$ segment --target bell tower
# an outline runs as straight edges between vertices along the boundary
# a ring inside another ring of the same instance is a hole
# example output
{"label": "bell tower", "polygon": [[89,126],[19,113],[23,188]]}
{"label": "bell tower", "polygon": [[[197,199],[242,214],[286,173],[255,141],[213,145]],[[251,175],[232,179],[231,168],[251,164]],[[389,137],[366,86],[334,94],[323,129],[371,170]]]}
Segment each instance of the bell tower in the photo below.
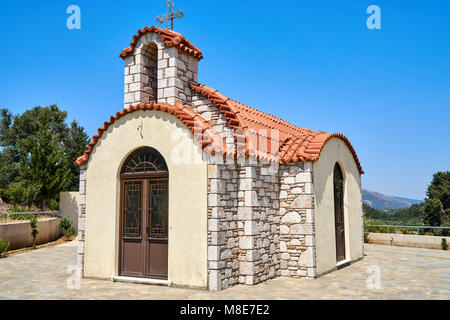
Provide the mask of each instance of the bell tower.
{"label": "bell tower", "polygon": [[143,103],[165,103],[173,105],[178,101],[189,108],[192,104],[191,83],[198,84],[198,63],[203,57],[201,51],[190,43],[184,36],[170,29],[163,29],[153,26],[139,30],[128,48],[124,49],[120,56],[125,60],[125,72],[124,107],[127,108],[132,105]]}

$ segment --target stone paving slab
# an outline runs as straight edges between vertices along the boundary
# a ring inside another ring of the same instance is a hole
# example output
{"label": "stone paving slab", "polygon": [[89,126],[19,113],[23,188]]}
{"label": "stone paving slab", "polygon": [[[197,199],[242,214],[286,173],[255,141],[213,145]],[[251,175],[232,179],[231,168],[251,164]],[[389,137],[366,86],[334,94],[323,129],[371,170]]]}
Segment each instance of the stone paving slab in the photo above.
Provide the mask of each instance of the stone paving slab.
{"label": "stone paving slab", "polygon": [[[239,285],[217,293],[204,290],[186,289],[160,286],[120,283],[100,280],[82,279],[80,290],[68,289],[67,284],[68,275],[66,267],[76,264],[76,253],[77,249],[76,240],[70,243],[52,247],[48,247],[0,259],[0,299],[204,299],[270,299],[437,299],[450,299],[450,252],[437,250],[376,245],[365,245],[365,256],[363,260],[314,280],[303,279],[277,278],[255,286],[247,286]],[[380,270],[380,288],[368,289],[367,279],[374,274],[367,273],[368,270]]]}

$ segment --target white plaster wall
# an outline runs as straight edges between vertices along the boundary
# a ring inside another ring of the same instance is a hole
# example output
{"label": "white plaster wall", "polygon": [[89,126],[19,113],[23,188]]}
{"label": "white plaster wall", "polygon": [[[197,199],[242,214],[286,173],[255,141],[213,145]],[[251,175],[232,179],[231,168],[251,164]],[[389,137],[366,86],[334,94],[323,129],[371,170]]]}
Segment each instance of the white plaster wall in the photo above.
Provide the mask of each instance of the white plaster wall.
{"label": "white plaster wall", "polygon": [[345,143],[341,139],[333,138],[327,142],[322,151],[319,160],[313,164],[314,190],[315,195],[314,200],[315,231],[316,247],[316,256],[317,276],[333,269],[336,267],[336,254],[335,231],[333,179],[333,171],[336,162],[339,162],[343,170],[344,176],[344,212],[346,258],[353,261],[363,257],[363,230],[361,188],[361,176],[355,162],[352,154]]}
{"label": "white plaster wall", "polygon": [[[118,253],[119,247],[120,169],[127,156],[140,147],[149,146],[159,151],[166,160],[169,170],[169,242],[168,281],[173,284],[186,286],[207,287],[207,166],[200,148],[194,144],[191,132],[177,119],[172,115],[158,111],[137,111],[121,118],[111,125],[97,144],[88,162],[86,188],[86,217],[85,276],[108,279],[118,274],[119,258]],[[142,136],[138,128],[142,125]]]}
{"label": "white plaster wall", "polygon": [[78,212],[79,196],[79,192],[60,192],[60,214],[62,218],[66,218],[70,220],[76,232],[78,232]]}

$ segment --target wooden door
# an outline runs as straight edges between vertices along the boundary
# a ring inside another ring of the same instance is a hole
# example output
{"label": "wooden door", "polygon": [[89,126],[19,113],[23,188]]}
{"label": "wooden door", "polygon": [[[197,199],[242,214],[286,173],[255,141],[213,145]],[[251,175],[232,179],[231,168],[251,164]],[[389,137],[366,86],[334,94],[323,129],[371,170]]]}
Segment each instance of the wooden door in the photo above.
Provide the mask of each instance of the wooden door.
{"label": "wooden door", "polygon": [[143,223],[143,211],[145,198],[143,197],[145,185],[142,180],[128,180],[126,181],[122,181],[122,192],[121,228],[121,263],[120,274],[124,276],[137,277],[145,277],[144,268],[145,258],[144,254],[145,238],[145,234],[142,227]]}
{"label": "wooden door", "polygon": [[336,163],[334,170],[334,202],[335,224],[336,252],[337,262],[345,260],[345,238],[344,215],[344,183],[342,171],[340,165]]}
{"label": "wooden door", "polygon": [[168,274],[168,168],[162,155],[155,149],[146,147],[138,150],[132,154],[124,164],[121,175],[121,204],[120,225],[119,274],[123,276],[166,279]]}
{"label": "wooden door", "polygon": [[147,218],[146,224],[147,228],[147,260],[146,269],[147,277],[156,278],[167,279],[168,271],[168,192],[168,179],[160,179],[156,180],[148,180],[148,197]]}

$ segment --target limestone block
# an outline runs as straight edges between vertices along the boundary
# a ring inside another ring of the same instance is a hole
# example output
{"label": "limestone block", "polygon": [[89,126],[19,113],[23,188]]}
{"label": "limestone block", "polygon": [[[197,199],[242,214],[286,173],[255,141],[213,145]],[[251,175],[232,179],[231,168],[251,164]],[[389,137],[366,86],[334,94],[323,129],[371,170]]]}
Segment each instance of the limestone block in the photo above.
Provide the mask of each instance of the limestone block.
{"label": "limestone block", "polygon": [[220,198],[218,194],[208,194],[208,206],[220,206]]}
{"label": "limestone block", "polygon": [[245,177],[248,178],[256,178],[256,171],[255,167],[246,167],[245,170]]}
{"label": "limestone block", "polygon": [[305,245],[308,246],[314,246],[314,236],[310,235],[306,235],[308,236],[305,236]]}
{"label": "limestone block", "polygon": [[297,208],[301,209],[312,208],[313,206],[313,196],[309,195],[299,195],[291,202],[290,207],[293,208]]}
{"label": "limestone block", "polygon": [[306,223],[313,223],[314,221],[313,213],[314,213],[313,209],[306,209],[305,215],[306,217]]}
{"label": "limestone block", "polygon": [[307,271],[305,270],[304,270],[301,269],[297,270],[297,276],[302,277],[308,276],[307,275]]}
{"label": "limestone block", "polygon": [[311,268],[307,268],[307,277],[314,278],[316,277],[316,268],[312,267]]}
{"label": "limestone block", "polygon": [[220,255],[220,259],[222,260],[226,260],[231,259],[232,255],[232,253],[231,249],[227,249],[223,251],[222,251]]}
{"label": "limestone block", "polygon": [[304,165],[304,171],[307,172],[312,172],[312,162],[305,162]]}
{"label": "limestone block", "polygon": [[296,194],[300,194],[304,191],[300,188],[295,188],[291,189],[291,194],[295,195]]}
{"label": "limestone block", "polygon": [[252,179],[241,179],[239,182],[239,190],[250,191],[252,188]]}
{"label": "limestone block", "polygon": [[253,236],[241,236],[239,240],[239,248],[242,249],[252,249],[255,247],[255,243],[254,238]]}
{"label": "limestone block", "polygon": [[253,218],[253,208],[251,207],[244,207],[240,206],[239,208],[238,206],[238,219],[241,220],[252,220]]}
{"label": "limestone block", "polygon": [[284,241],[280,241],[280,251],[282,252],[286,252],[287,250],[286,242]]}
{"label": "limestone block", "polygon": [[258,197],[256,191],[245,191],[245,206],[249,206],[250,207],[255,206],[259,206]]}
{"label": "limestone block", "polygon": [[256,261],[260,258],[260,254],[258,250],[247,250],[246,255],[246,260],[249,262]]}
{"label": "limestone block", "polygon": [[244,226],[244,234],[248,236],[253,235],[259,234],[258,233],[258,226],[257,222],[256,222],[252,220],[246,220]]}
{"label": "limestone block", "polygon": [[166,87],[168,88],[164,88],[164,97],[172,97],[176,96],[176,91],[174,87]]}
{"label": "limestone block", "polygon": [[282,217],[281,222],[281,223],[288,224],[294,224],[299,223],[301,222],[301,218],[299,214],[296,212],[289,212]]}
{"label": "limestone block", "polygon": [[211,231],[219,231],[219,220],[217,219],[209,219],[208,222],[208,230]]}
{"label": "limestone block", "polygon": [[281,225],[280,228],[280,234],[289,234],[289,227],[285,225]]}
{"label": "limestone block", "polygon": [[313,183],[305,183],[305,193],[308,194],[312,194],[313,192]]}
{"label": "limestone block", "polygon": [[240,274],[243,275],[248,275],[253,276],[255,273],[254,262],[250,262],[242,261],[240,263]]}
{"label": "limestone block", "polygon": [[214,291],[218,291],[222,289],[221,283],[221,279],[220,270],[210,270],[209,277],[209,290]]}
{"label": "limestone block", "polygon": [[314,251],[312,247],[308,247],[306,250],[301,253],[298,261],[298,265],[301,267],[313,267],[314,265]]}
{"label": "limestone block", "polygon": [[182,71],[186,71],[186,65],[182,60],[175,57],[173,57],[169,59],[169,67],[175,67],[180,70]]}
{"label": "limestone block", "polygon": [[220,247],[218,246],[208,246],[208,260],[213,261],[219,261],[220,253]]}
{"label": "limestone block", "polygon": [[219,178],[220,173],[217,165],[208,165],[208,178]]}
{"label": "limestone block", "polygon": [[285,199],[289,196],[288,195],[287,191],[281,191],[280,194],[280,199]]}
{"label": "limestone block", "polygon": [[221,245],[225,244],[225,233],[223,232],[211,232],[211,244],[214,245]]}
{"label": "limestone block", "polygon": [[295,224],[290,227],[290,234],[308,235],[312,235],[313,233],[313,228],[312,224]]}
{"label": "limestone block", "polygon": [[78,228],[79,232],[81,230],[85,230],[85,218],[79,218],[78,221]]}
{"label": "limestone block", "polygon": [[295,182],[295,181],[294,177],[286,177],[286,179],[285,177],[283,181],[284,183],[285,184],[294,184]]}
{"label": "limestone block", "polygon": [[176,77],[177,75],[177,69],[174,67],[170,67],[165,69],[164,68],[165,73],[165,77],[167,78]]}
{"label": "limestone block", "polygon": [[310,183],[312,180],[312,176],[311,172],[301,172],[296,175],[295,180],[298,183]]}

